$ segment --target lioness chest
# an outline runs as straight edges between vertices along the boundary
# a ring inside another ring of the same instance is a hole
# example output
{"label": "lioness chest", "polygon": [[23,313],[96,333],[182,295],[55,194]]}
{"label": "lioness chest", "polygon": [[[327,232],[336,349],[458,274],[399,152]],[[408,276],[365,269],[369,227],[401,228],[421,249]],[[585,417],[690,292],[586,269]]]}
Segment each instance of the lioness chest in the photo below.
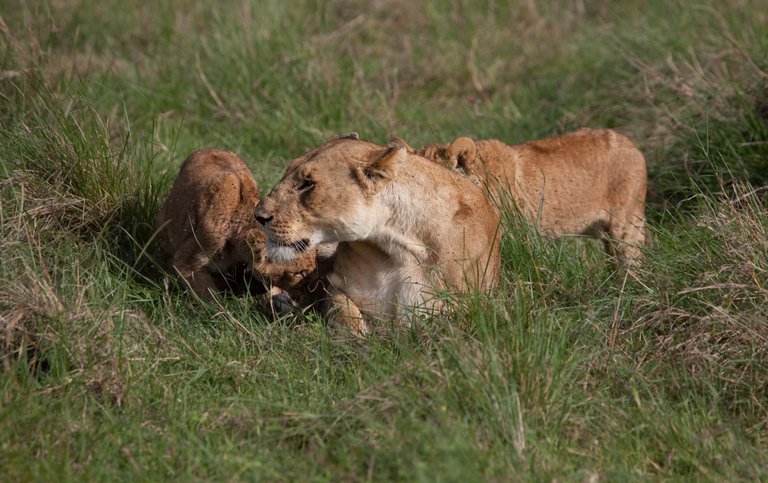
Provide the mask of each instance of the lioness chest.
{"label": "lioness chest", "polygon": [[424,308],[429,298],[425,292],[426,282],[425,269],[415,259],[411,262],[396,261],[374,245],[366,242],[341,243],[337,252],[334,268],[328,278],[334,288],[346,294],[360,309],[367,316],[387,318],[400,318],[404,307]]}

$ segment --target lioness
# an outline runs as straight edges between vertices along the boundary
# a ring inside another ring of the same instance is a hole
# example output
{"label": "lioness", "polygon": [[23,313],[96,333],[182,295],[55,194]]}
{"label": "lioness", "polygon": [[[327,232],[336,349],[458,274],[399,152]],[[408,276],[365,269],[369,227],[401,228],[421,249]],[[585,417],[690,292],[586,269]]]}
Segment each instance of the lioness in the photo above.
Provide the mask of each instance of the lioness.
{"label": "lioness", "polygon": [[293,260],[308,249],[327,242],[338,242],[335,261],[329,275],[329,322],[346,326],[361,333],[367,333],[376,317],[407,321],[412,309],[433,310],[442,308],[432,292],[436,288],[463,290],[470,288],[488,289],[497,282],[500,262],[497,235],[499,217],[482,190],[466,178],[417,155],[409,154],[404,146],[381,147],[352,135],[329,141],[291,162],[283,178],[257,206],[254,214],[267,233],[266,251],[276,259]]}
{"label": "lioness", "polygon": [[257,183],[244,162],[234,153],[212,149],[204,149],[192,153],[183,164],[169,194],[156,219],[156,225],[161,251],[174,270],[199,297],[208,298],[226,288],[240,289],[243,281],[252,278],[254,293],[263,292],[270,283],[285,290],[294,287],[316,267],[314,250],[308,250],[290,262],[274,262],[267,259],[264,248],[266,237],[261,227],[253,218],[253,211],[260,199]]}
{"label": "lioness", "polygon": [[459,169],[476,182],[488,188],[497,207],[512,202],[525,218],[534,223],[544,233],[557,235],[568,234],[583,234],[602,238],[609,255],[618,252],[619,261],[631,264],[637,262],[641,254],[639,247],[645,242],[645,201],[647,185],[646,163],[642,154],[628,138],[612,130],[582,129],[572,133],[511,146],[497,140],[474,141],[467,137],[461,137],[448,144],[432,144],[411,151],[455,169]]}

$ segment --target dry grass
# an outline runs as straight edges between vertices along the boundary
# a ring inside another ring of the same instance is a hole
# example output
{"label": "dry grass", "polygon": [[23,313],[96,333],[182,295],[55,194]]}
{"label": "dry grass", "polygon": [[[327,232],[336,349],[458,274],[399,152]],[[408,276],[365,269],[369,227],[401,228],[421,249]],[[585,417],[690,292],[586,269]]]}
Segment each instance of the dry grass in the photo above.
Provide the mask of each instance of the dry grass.
{"label": "dry grass", "polygon": [[[768,206],[764,195],[744,184],[737,184],[733,193],[716,200],[705,199],[699,214],[690,226],[675,236],[682,237],[672,243],[684,247],[676,259],[655,254],[639,280],[644,287],[639,294],[629,295],[633,315],[619,331],[615,348],[649,372],[650,377],[664,377],[672,368],[683,376],[673,385],[675,392],[700,391],[706,394],[719,394],[732,411],[749,422],[747,433],[760,442],[768,430],[768,406],[764,398],[768,391],[768,306],[765,302],[768,298]],[[647,287],[655,285],[660,288],[645,294]],[[698,265],[690,264],[692,256]],[[662,243],[671,243],[667,237]]]}

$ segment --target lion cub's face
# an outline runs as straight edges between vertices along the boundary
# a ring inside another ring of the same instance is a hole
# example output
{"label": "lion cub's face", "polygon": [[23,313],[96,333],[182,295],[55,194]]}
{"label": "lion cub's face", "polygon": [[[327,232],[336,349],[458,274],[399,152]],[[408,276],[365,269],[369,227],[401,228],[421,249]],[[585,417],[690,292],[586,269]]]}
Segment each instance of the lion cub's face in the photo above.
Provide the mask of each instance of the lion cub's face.
{"label": "lion cub's face", "polygon": [[263,225],[268,238],[266,248],[269,256],[277,260],[292,260],[301,253],[320,244],[358,240],[367,237],[379,221],[374,205],[376,196],[395,176],[397,164],[407,156],[404,149],[386,148],[355,139],[336,139],[309,152],[291,163],[282,179],[275,187],[257,206],[255,212],[256,219]]}
{"label": "lion cub's face", "polygon": [[258,281],[284,289],[295,288],[316,266],[315,252],[311,250],[289,263],[274,262],[265,256],[266,235],[253,217],[253,211],[260,198],[257,182],[243,160],[233,153],[214,149],[204,149],[192,153],[181,168],[168,197],[157,216],[158,239],[163,256],[174,273],[178,273],[199,296],[206,298],[226,288],[240,290],[242,282],[254,275]]}

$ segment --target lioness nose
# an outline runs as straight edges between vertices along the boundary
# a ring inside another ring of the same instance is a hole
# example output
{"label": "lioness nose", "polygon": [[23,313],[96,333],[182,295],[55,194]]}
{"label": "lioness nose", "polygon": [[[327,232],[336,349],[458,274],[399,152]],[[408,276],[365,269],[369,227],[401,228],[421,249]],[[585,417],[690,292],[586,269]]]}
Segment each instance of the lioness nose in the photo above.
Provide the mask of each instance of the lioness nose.
{"label": "lioness nose", "polygon": [[265,216],[255,215],[256,220],[263,226],[264,226],[270,221],[273,219],[273,216],[263,217]]}

